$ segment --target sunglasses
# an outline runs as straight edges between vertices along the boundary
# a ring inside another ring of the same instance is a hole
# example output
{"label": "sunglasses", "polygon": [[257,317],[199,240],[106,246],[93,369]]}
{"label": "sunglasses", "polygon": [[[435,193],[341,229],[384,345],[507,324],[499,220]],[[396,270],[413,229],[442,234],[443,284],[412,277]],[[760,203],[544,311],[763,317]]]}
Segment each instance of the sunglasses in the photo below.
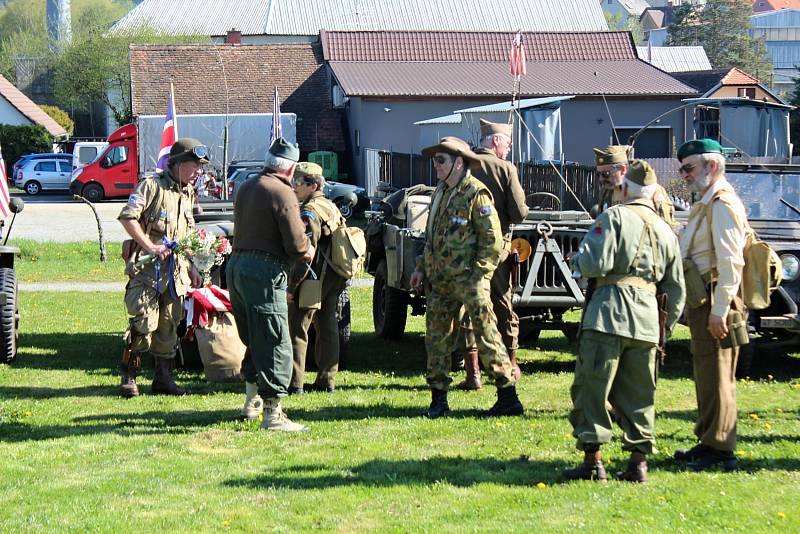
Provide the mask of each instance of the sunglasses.
{"label": "sunglasses", "polygon": [[434,163],[439,165],[443,165],[449,161],[448,157],[442,156],[435,156],[434,155],[433,160]]}
{"label": "sunglasses", "polygon": [[607,171],[598,171],[598,175],[603,178],[609,178],[613,173],[617,172],[617,169],[613,169],[615,170]]}
{"label": "sunglasses", "polygon": [[696,165],[689,163],[680,166],[677,172],[685,174],[689,174],[695,169]]}

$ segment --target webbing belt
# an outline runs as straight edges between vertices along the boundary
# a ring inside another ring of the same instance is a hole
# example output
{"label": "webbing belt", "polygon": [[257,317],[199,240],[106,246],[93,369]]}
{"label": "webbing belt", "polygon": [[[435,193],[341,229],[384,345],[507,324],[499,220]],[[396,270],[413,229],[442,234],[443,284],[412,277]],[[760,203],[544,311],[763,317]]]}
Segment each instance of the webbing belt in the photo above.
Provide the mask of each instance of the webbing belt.
{"label": "webbing belt", "polygon": [[639,288],[655,295],[657,291],[656,284],[637,276],[627,275],[610,275],[596,279],[596,286],[599,287],[607,285],[625,285]]}

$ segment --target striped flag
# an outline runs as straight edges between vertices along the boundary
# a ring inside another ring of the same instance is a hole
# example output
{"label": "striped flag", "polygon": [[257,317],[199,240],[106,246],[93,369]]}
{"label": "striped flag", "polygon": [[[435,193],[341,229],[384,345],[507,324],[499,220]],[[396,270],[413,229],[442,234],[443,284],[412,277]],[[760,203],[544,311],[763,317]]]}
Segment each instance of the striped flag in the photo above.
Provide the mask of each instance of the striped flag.
{"label": "striped flag", "polygon": [[522,33],[518,31],[514,39],[513,38],[510,54],[510,63],[509,61],[510,74],[518,80],[523,76],[526,75],[526,57]]}
{"label": "striped flag", "polygon": [[174,93],[174,89],[172,84],[170,84],[170,92],[167,104],[167,109],[161,139],[159,154],[156,166],[156,172],[164,171],[167,167],[170,149],[178,138],[177,123],[175,114]]}
{"label": "striped flag", "polygon": [[277,86],[275,86],[274,92],[273,109],[273,113],[270,137],[270,145],[277,139],[283,136],[282,133],[280,105]]}
{"label": "striped flag", "polygon": [[5,164],[2,154],[2,149],[0,146],[0,220],[5,220],[10,214],[10,210],[9,205],[10,199]]}

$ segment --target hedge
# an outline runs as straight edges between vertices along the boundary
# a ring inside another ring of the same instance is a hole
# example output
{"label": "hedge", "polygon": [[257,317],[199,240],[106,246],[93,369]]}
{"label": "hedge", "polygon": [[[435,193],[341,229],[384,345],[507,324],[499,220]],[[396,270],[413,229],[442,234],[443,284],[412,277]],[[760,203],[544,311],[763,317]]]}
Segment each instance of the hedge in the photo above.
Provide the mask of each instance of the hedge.
{"label": "hedge", "polygon": [[6,165],[7,176],[10,176],[10,170],[12,165],[23,155],[33,153],[47,153],[52,151],[52,139],[50,135],[44,127],[40,125],[10,125],[0,124],[0,145]]}

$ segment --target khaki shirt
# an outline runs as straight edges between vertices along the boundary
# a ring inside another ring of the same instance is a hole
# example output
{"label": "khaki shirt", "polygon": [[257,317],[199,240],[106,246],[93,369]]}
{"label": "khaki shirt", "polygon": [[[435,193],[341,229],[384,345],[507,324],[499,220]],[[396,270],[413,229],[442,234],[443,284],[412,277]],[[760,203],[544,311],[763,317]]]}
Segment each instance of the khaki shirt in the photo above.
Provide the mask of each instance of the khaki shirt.
{"label": "khaki shirt", "polygon": [[[744,206],[732,186],[723,176],[714,183],[698,202],[693,205],[686,226],[681,232],[680,239],[681,253],[683,257],[692,259],[700,273],[704,275],[716,269],[717,280],[712,299],[711,313],[722,318],[727,316],[730,303],[739,290],[744,264],[743,252],[746,241],[747,215]],[[713,203],[711,214],[712,222],[710,232],[708,219],[705,215],[707,205],[717,193],[722,193],[721,197]]]}
{"label": "khaki shirt", "polygon": [[474,151],[481,157],[478,163],[470,165],[470,172],[488,188],[493,198],[503,233],[509,233],[509,224],[518,224],[523,222],[528,213],[529,209],[526,202],[525,193],[520,183],[516,167],[511,162],[499,159],[492,150],[485,148],[479,148]]}
{"label": "khaki shirt", "polygon": [[[191,185],[181,186],[168,170],[167,170],[139,182],[118,216],[118,220],[129,219],[137,220],[148,237],[154,244],[161,244],[164,237],[171,242],[185,237],[196,225],[193,217],[194,191]],[[191,283],[190,274],[191,262],[182,255],[174,255],[175,273],[169,273],[170,257],[163,261],[157,261],[137,268],[135,262],[144,254],[138,246],[126,266],[126,273],[131,278],[164,292],[168,289],[170,274],[174,278],[176,293],[180,296],[185,294]]]}
{"label": "khaki shirt", "polygon": [[[305,201],[300,206],[300,218],[305,223],[306,233],[311,243],[315,248],[315,257],[311,263],[311,267],[318,277],[322,277],[323,265],[326,265],[322,251],[330,257],[330,236],[333,230],[337,229],[343,222],[339,209],[331,201],[327,199],[321,191],[316,191]],[[293,292],[308,275],[308,270],[304,262],[300,261],[294,265],[290,275],[289,284],[289,290]],[[327,287],[328,278],[342,278],[327,264],[324,283]]]}

